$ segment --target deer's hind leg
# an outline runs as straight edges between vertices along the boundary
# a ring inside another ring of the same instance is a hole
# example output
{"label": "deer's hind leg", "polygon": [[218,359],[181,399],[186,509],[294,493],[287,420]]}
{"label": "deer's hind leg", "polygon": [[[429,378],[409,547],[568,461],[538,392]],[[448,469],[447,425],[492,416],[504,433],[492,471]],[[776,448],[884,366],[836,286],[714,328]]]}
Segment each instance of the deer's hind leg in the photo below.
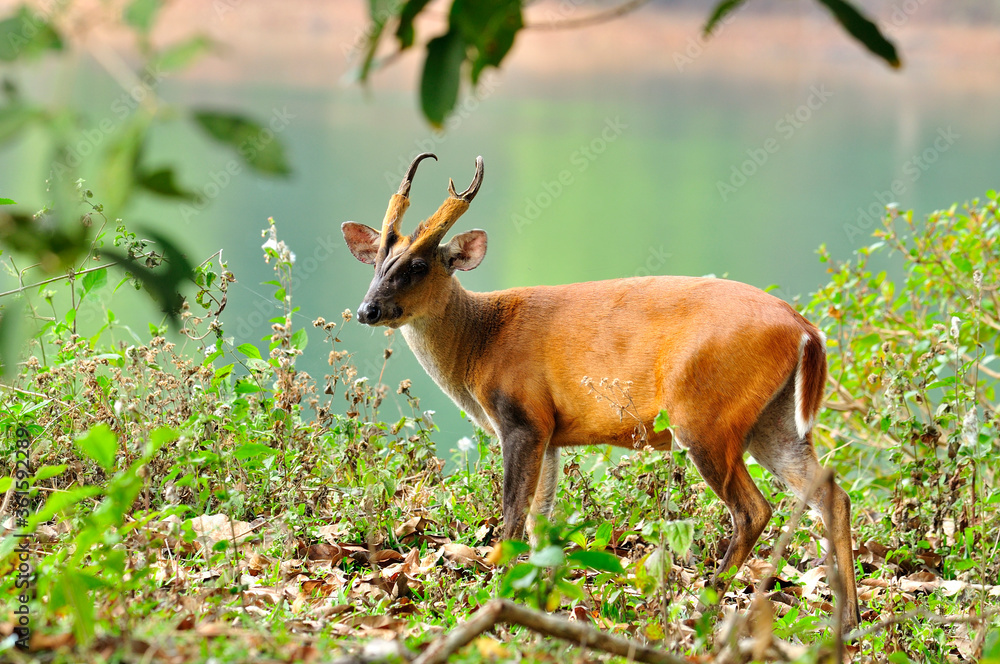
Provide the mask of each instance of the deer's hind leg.
{"label": "deer's hind leg", "polygon": [[796,429],[795,413],[794,380],[789,380],[766,407],[749,434],[749,451],[758,462],[787,485],[801,499],[805,498],[809,506],[821,511],[841,581],[844,587],[847,601],[842,614],[845,627],[853,628],[860,620],[857,596],[854,560],[850,525],[851,503],[849,496],[839,485],[826,483],[821,486],[810,497],[806,495],[817,473],[822,471],[814,449],[811,432],[801,437]]}
{"label": "deer's hind leg", "polygon": [[702,433],[699,437],[680,429],[678,437],[688,449],[688,453],[703,478],[726,505],[731,515],[733,527],[733,535],[725,555],[712,580],[713,585],[719,587],[719,575],[728,571],[734,567],[739,568],[745,562],[770,519],[772,512],[771,507],[754,483],[743,460],[743,440],[728,440],[723,434],[716,438],[711,438]]}

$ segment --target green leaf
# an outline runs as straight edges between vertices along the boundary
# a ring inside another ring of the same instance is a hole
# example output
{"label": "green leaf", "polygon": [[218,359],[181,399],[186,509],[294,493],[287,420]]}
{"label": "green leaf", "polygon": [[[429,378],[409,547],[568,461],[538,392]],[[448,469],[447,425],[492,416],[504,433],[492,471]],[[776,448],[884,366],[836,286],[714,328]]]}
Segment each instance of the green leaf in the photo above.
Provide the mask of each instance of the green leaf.
{"label": "green leaf", "polygon": [[567,563],[572,563],[583,567],[587,567],[599,571],[619,574],[623,574],[624,570],[618,557],[611,553],[605,551],[589,550],[580,549],[575,551],[568,555],[566,559]]}
{"label": "green leaf", "polygon": [[654,432],[658,433],[671,428],[669,416],[666,410],[660,410],[655,419],[654,418],[653,428]]}
{"label": "green leaf", "polygon": [[247,165],[259,172],[273,175],[286,176],[291,173],[282,146],[274,132],[241,115],[230,113],[202,110],[193,114],[194,121],[214,139],[234,149]]}
{"label": "green leaf", "polygon": [[603,522],[598,528],[595,534],[593,545],[591,548],[599,550],[603,549],[610,543],[613,533],[613,529],[610,522]]}
{"label": "green leaf", "polygon": [[951,256],[951,261],[959,270],[968,275],[971,275],[973,271],[973,267],[971,261],[966,257],[957,253],[953,253]]}
{"label": "green leaf", "polygon": [[664,523],[664,530],[668,545],[671,550],[680,557],[684,557],[687,553],[691,546],[694,538],[694,521],[690,520],[675,520]]}
{"label": "green leaf", "polygon": [[500,594],[506,596],[511,596],[513,590],[522,590],[531,587],[537,576],[538,568],[526,563],[516,565],[505,574],[501,584]]}
{"label": "green leaf", "polygon": [[22,4],[16,15],[0,22],[0,60],[12,62],[22,57],[28,59],[36,57],[49,50],[63,50],[62,39],[52,24],[41,14]]}
{"label": "green leaf", "polygon": [[29,517],[28,525],[30,530],[39,524],[49,520],[56,515],[86,499],[102,493],[101,487],[86,485],[50,494],[44,505],[39,510]]}
{"label": "green leaf", "polygon": [[169,427],[163,426],[152,431],[150,435],[150,441],[154,451],[166,444],[177,440],[180,436],[175,430]]}
{"label": "green leaf", "polygon": [[83,292],[81,295],[81,301],[87,295],[96,290],[103,288],[107,283],[107,268],[86,273],[82,279],[82,284]]}
{"label": "green leaf", "polygon": [[302,352],[306,348],[308,341],[307,332],[305,328],[301,328],[292,333],[291,339],[291,343],[294,348]]}
{"label": "green leaf", "polygon": [[186,40],[166,48],[154,60],[154,68],[167,72],[177,71],[185,68],[212,49],[213,43],[209,38],[203,35],[197,35]]}
{"label": "green leaf", "polygon": [[38,482],[46,480],[61,474],[66,470],[68,466],[64,464],[59,465],[43,465],[35,474],[34,481]]}
{"label": "green leaf", "polygon": [[106,423],[99,423],[91,428],[88,432],[76,438],[74,442],[82,452],[97,462],[105,471],[109,472],[113,470],[118,447],[118,438]]}
{"label": "green leaf", "polygon": [[125,9],[123,16],[125,22],[141,31],[139,32],[147,33],[151,30],[157,13],[162,5],[162,0],[133,0]]}
{"label": "green leaf", "polygon": [[505,565],[510,561],[527,552],[530,551],[530,547],[527,543],[517,540],[505,540],[500,543],[500,551],[497,557],[496,563],[499,567]]}
{"label": "green leaf", "polygon": [[[0,493],[6,493],[10,487],[13,482],[12,476],[6,475],[8,476],[0,476]],[[1,555],[0,559],[2,559]]]}
{"label": "green leaf", "polygon": [[258,457],[277,454],[278,451],[260,443],[247,442],[243,444],[234,450],[233,454],[238,460],[243,461],[249,459],[260,458]]}
{"label": "green leaf", "polygon": [[517,33],[523,26],[520,0],[454,0],[450,14],[450,24],[452,29],[459,29],[466,43],[472,45],[476,51],[471,72],[472,83],[476,83],[482,70],[488,66],[498,67],[513,45]]}
{"label": "green leaf", "polygon": [[406,4],[401,9],[398,20],[399,21],[396,33],[402,51],[413,46],[415,38],[415,32],[413,27],[413,23],[416,17],[426,6],[430,0],[407,0]]}
{"label": "green leaf", "polygon": [[16,201],[13,200],[9,198],[0,198],[0,205],[17,205]]}
{"label": "green leaf", "polygon": [[562,547],[555,545],[549,545],[540,550],[533,552],[529,558],[529,563],[537,567],[555,567],[564,563],[565,555]]}
{"label": "green leaf", "polygon": [[449,32],[430,41],[427,46],[427,54],[422,75],[420,93],[422,111],[429,122],[436,127],[441,127],[446,117],[456,105],[459,91],[461,67],[466,57],[466,41],[458,30],[452,29]]}
{"label": "green leaf", "polygon": [[240,394],[256,393],[264,390],[258,384],[251,380],[243,379],[238,379],[234,386],[235,393]]}
{"label": "green leaf", "polygon": [[141,171],[134,174],[135,185],[153,193],[165,197],[193,201],[198,199],[198,195],[194,192],[183,189],[176,182],[174,170],[168,166],[154,171]]}
{"label": "green leaf", "polygon": [[244,343],[237,346],[236,350],[240,352],[248,357],[256,359],[262,359],[258,348],[254,344],[250,343]]}
{"label": "green leaf", "polygon": [[708,20],[703,28],[703,35],[707,36],[711,34],[719,22],[729,15],[743,4],[746,0],[721,0],[714,8]]}
{"label": "green leaf", "polygon": [[883,59],[893,68],[899,68],[901,64],[894,44],[886,38],[875,24],[850,3],[843,0],[817,0],[829,9],[836,19],[853,37],[864,45],[869,51]]}

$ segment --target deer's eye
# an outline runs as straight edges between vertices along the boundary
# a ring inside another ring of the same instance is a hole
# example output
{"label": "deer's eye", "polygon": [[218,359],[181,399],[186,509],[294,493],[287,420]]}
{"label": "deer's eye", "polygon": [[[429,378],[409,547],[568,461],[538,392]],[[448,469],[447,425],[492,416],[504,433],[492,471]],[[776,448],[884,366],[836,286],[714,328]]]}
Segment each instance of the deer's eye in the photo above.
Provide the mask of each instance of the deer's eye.
{"label": "deer's eye", "polygon": [[426,274],[428,270],[428,266],[426,262],[422,260],[416,260],[411,263],[410,271],[413,276],[417,276],[421,275]]}

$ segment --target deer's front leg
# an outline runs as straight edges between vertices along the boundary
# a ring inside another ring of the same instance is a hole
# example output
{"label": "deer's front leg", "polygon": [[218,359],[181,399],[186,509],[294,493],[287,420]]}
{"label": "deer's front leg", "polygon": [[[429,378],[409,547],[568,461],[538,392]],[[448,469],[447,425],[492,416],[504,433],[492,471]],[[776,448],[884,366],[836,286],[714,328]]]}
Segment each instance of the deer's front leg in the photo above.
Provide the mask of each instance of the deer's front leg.
{"label": "deer's front leg", "polygon": [[495,407],[503,458],[503,499],[504,539],[523,539],[529,504],[537,490],[544,456],[551,430],[530,416],[520,403],[512,399],[498,399]]}

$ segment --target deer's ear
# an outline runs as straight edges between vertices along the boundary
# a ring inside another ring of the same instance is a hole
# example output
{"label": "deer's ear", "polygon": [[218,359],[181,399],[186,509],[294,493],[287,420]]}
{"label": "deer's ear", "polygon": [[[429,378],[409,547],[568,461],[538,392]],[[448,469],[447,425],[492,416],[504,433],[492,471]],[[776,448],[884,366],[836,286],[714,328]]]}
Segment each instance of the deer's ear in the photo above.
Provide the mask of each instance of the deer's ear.
{"label": "deer's ear", "polygon": [[457,270],[471,270],[478,266],[485,256],[487,245],[487,233],[482,230],[473,230],[457,235],[441,248],[445,264],[450,271]]}
{"label": "deer's ear", "polygon": [[366,225],[350,221],[342,223],[342,231],[346,242],[352,254],[360,261],[367,264],[374,264],[379,247],[381,236],[380,232]]}

